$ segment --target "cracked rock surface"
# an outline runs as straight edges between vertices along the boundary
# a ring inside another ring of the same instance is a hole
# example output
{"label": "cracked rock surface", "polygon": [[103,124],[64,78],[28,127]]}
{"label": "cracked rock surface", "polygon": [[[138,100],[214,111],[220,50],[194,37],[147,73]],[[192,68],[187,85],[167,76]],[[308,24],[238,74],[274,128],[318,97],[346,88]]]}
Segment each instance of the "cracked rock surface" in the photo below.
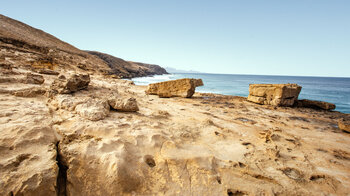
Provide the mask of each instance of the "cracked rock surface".
{"label": "cracked rock surface", "polygon": [[[88,88],[69,94],[57,94],[53,95],[37,94],[27,97],[18,97],[8,93],[20,89],[33,87],[49,89],[57,75],[43,75],[45,80],[44,84],[0,83],[0,88],[9,90],[0,92],[0,177],[0,195],[166,195],[336,195],[345,195],[349,192],[350,182],[350,135],[338,129],[336,125],[340,119],[348,119],[348,115],[337,112],[316,110],[309,108],[290,108],[254,104],[241,97],[195,93],[191,99],[178,97],[167,99],[145,94],[146,87],[133,85],[130,81],[108,78],[98,75],[92,75]],[[124,112],[109,108],[108,100],[131,96],[133,101],[137,101],[138,111]],[[86,118],[80,111],[83,104],[86,110],[98,112],[106,110],[110,112],[99,120]],[[7,77],[18,77],[9,73]],[[18,73],[22,70],[12,69]]]}

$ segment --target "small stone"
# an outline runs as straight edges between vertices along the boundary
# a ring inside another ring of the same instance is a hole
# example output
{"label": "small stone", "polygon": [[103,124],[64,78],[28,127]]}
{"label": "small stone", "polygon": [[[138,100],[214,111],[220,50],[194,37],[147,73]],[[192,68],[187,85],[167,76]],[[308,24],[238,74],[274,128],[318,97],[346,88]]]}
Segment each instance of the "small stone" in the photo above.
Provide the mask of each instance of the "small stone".
{"label": "small stone", "polygon": [[108,116],[110,108],[107,102],[108,101],[100,100],[90,99],[83,103],[79,104],[75,107],[75,111],[81,116],[85,118],[90,120],[95,121],[101,120]]}
{"label": "small stone", "polygon": [[115,99],[112,99],[108,101],[110,106],[114,109],[118,111],[125,112],[134,112],[139,111],[138,105],[136,99],[132,98],[119,98]]}

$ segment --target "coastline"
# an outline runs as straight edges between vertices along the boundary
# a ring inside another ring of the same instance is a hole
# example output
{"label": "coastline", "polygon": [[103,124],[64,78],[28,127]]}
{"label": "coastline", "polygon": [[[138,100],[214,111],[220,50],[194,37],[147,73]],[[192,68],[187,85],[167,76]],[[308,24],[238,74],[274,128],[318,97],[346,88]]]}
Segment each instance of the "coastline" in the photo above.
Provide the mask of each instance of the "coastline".
{"label": "coastline", "polygon": [[[130,79],[137,84],[148,85],[149,83],[153,83],[182,78],[202,78],[205,85],[196,89],[197,92],[210,93],[214,93],[226,95],[230,95],[247,97],[249,93],[249,84],[260,83],[295,83],[301,85],[302,89],[299,98],[302,99],[306,99],[322,101],[333,103],[336,105],[335,111],[339,111],[345,113],[350,113],[350,100],[347,95],[350,91],[350,78],[341,79],[337,78],[318,78],[286,76],[278,76],[272,77],[266,76],[226,74],[226,75],[209,74],[199,73],[191,74],[186,73],[184,74],[171,74],[138,78]],[[342,85],[342,88],[337,87]]]}

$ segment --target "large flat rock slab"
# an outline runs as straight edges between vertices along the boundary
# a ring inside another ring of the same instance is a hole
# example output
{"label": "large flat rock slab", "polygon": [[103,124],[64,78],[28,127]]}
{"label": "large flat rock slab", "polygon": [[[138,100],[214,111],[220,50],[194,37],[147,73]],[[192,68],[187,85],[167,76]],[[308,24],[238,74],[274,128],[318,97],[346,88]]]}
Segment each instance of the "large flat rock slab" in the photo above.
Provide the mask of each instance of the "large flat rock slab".
{"label": "large flat rock slab", "polygon": [[249,92],[248,101],[250,101],[255,103],[267,105],[282,106],[293,106],[296,100],[297,100],[302,87],[296,84],[250,84],[249,88]]}
{"label": "large flat rock slab", "polygon": [[203,83],[201,79],[193,79],[186,78],[182,79],[174,80],[162,82],[157,83],[149,84],[147,91],[146,89],[146,94],[155,95],[159,95],[157,96],[167,98],[172,97],[181,97],[190,98],[195,92],[195,88],[199,86],[203,86]]}

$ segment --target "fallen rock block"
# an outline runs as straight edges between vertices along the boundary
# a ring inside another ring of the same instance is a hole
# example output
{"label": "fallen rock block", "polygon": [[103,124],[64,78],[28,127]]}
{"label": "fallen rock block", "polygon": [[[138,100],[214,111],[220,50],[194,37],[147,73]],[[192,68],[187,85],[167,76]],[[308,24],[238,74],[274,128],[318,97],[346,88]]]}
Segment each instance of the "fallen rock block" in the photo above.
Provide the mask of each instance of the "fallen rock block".
{"label": "fallen rock block", "polygon": [[67,94],[75,92],[79,90],[85,89],[87,88],[89,83],[90,83],[90,76],[87,74],[76,74],[72,75],[67,78],[63,75],[60,75],[51,85],[51,89],[55,92],[61,94]]}
{"label": "fallen rock block", "polygon": [[27,73],[25,79],[24,78],[23,83],[30,84],[43,84],[44,82],[45,81],[43,76],[41,75],[29,73]]}
{"label": "fallen rock block", "polygon": [[260,104],[278,106],[293,106],[295,102],[297,100],[302,87],[296,84],[250,84],[249,88],[249,92],[248,101],[249,101]]}
{"label": "fallen rock block", "polygon": [[298,107],[313,108],[327,110],[333,110],[337,107],[336,106],[335,104],[321,101],[317,101],[313,100],[301,99],[303,100],[298,100],[296,104],[297,106]]}
{"label": "fallen rock block", "polygon": [[343,119],[341,119],[338,121],[338,125],[339,129],[343,130],[345,132],[350,133],[350,121],[347,121]]}
{"label": "fallen rock block", "polygon": [[135,112],[139,110],[138,105],[136,99],[132,98],[120,98],[116,99],[112,99],[108,101],[110,106],[114,109],[118,111],[127,112]]}
{"label": "fallen rock block", "polygon": [[162,82],[150,84],[148,85],[148,89],[146,90],[146,94],[155,95],[159,95],[157,96],[165,98],[174,97],[181,97],[190,98],[195,92],[195,88],[199,86],[203,86],[203,81],[200,79],[194,79],[184,78],[186,79],[181,79]]}
{"label": "fallen rock block", "polygon": [[75,111],[81,116],[85,118],[90,120],[95,121],[101,120],[108,116],[110,108],[107,101],[101,100],[90,99],[83,103],[79,104],[75,107]]}

